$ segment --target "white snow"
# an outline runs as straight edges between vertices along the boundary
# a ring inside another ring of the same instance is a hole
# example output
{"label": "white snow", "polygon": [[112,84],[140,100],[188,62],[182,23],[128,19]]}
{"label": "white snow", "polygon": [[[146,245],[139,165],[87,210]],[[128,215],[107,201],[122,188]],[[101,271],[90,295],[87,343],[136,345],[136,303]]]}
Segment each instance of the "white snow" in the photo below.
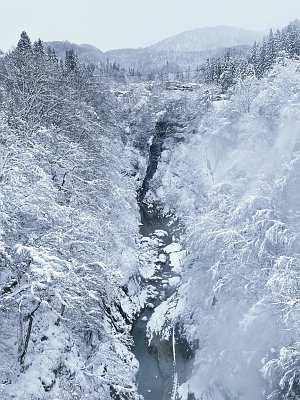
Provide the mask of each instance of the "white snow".
{"label": "white snow", "polygon": [[174,268],[172,269],[175,273],[177,271],[180,271],[181,267],[181,262],[186,253],[186,251],[184,250],[182,251],[170,253],[170,265]]}
{"label": "white snow", "polygon": [[149,309],[153,309],[154,308],[154,304],[149,302],[149,303],[146,304],[146,307]]}
{"label": "white snow", "polygon": [[174,242],[169,245],[167,245],[164,249],[165,252],[168,253],[177,252],[181,250],[182,249],[182,245],[181,247],[180,243],[179,243]]}
{"label": "white snow", "polygon": [[168,236],[168,233],[166,231],[162,230],[155,230],[154,235],[160,238],[162,238]]}
{"label": "white snow", "polygon": [[177,286],[180,282],[180,277],[177,276],[169,278],[169,284],[172,288],[173,287]]}
{"label": "white snow", "polygon": [[142,237],[140,240],[141,243],[146,242],[150,242],[153,240],[149,237]]}
{"label": "white snow", "polygon": [[164,254],[160,254],[158,258],[158,261],[162,263],[166,263],[167,261],[167,256]]}

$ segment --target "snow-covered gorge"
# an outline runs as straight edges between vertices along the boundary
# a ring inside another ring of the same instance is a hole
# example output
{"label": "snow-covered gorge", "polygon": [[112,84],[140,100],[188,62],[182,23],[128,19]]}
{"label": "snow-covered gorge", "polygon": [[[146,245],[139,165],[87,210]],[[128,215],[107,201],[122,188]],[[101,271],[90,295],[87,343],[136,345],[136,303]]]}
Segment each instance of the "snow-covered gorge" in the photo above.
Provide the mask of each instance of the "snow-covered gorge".
{"label": "snow-covered gorge", "polygon": [[[133,323],[132,335],[134,339],[133,351],[139,363],[139,370],[137,375],[138,391],[147,400],[170,399],[177,387],[176,380],[177,370],[174,360],[172,337],[172,327],[164,319],[164,304],[170,300],[174,294],[177,286],[180,281],[180,259],[184,253],[178,241],[179,237],[176,231],[176,221],[164,216],[157,210],[143,205],[141,232],[144,236],[141,238],[140,261],[140,272],[143,279],[143,283],[147,289],[148,297],[144,308]],[[169,334],[160,335],[160,329],[156,329],[162,322]]]}
{"label": "snow-covered gorge", "polygon": [[[165,85],[158,82],[121,83],[97,73],[79,62],[74,53],[68,52],[64,63],[59,63],[52,51],[46,54],[41,41],[32,44],[24,31],[16,50],[0,58],[0,308],[1,400],[100,400],[140,400],[140,392],[147,399],[256,400],[260,399],[295,400],[299,397],[299,200],[299,163],[300,87],[299,60],[290,61],[281,53],[275,67],[262,79],[256,79],[251,71],[215,102],[213,92],[220,88],[204,85]],[[148,163],[148,149],[155,157]]]}
{"label": "snow-covered gorge", "polygon": [[169,302],[174,301],[176,289],[180,281],[181,261],[185,254],[179,242],[182,233],[180,225],[172,215],[164,215],[163,210],[158,208],[155,203],[147,204],[142,202],[149,189],[149,185],[157,170],[158,163],[160,159],[164,141],[168,131],[172,126],[164,113],[158,113],[153,135],[149,147],[148,165],[138,195],[141,219],[140,233],[139,270],[141,278],[141,286],[145,287],[147,296],[144,306],[133,323],[132,335],[134,340],[133,351],[139,363],[139,370],[137,374],[138,391],[145,400],[167,400],[177,398],[178,378],[178,369],[187,371],[188,354],[184,354],[177,340],[176,326],[172,326],[166,318],[165,313],[169,308]]}

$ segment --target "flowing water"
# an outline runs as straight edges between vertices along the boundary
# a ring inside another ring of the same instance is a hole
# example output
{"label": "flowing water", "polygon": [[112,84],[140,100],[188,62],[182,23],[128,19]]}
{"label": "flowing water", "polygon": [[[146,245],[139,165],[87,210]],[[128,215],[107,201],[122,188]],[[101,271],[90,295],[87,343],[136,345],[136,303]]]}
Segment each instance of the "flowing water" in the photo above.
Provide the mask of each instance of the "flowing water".
{"label": "flowing water", "polygon": [[[177,400],[177,376],[181,381],[186,380],[189,360],[192,356],[189,345],[181,337],[178,331],[173,334],[173,340],[163,340],[159,336],[155,336],[149,347],[147,335],[147,324],[157,306],[170,297],[176,291],[175,287],[169,284],[169,279],[176,275],[172,270],[169,253],[163,249],[177,240],[176,233],[179,229],[177,223],[162,215],[154,205],[148,206],[143,202],[149,188],[149,184],[156,171],[161,154],[164,140],[170,127],[168,123],[161,121],[156,124],[155,131],[149,150],[149,159],[148,166],[144,180],[137,197],[140,208],[141,222],[140,232],[143,237],[150,238],[156,238],[157,243],[158,257],[161,261],[157,262],[157,266],[154,276],[146,280],[145,285],[151,288],[150,292],[156,295],[149,294],[149,303],[134,322],[131,333],[134,340],[133,352],[139,362],[139,371],[137,376],[138,392],[146,400]],[[174,353],[176,353],[176,365],[174,361]]]}
{"label": "flowing water", "polygon": [[139,362],[139,370],[137,378],[138,382],[138,390],[145,400],[163,400],[171,399],[173,387],[174,370],[172,344],[169,342],[160,342],[164,346],[148,346],[147,332],[147,322],[151,317],[156,307],[169,297],[175,290],[167,284],[168,279],[175,275],[170,264],[170,260],[168,254],[164,252],[164,247],[172,243],[172,236],[170,232],[170,221],[165,217],[160,216],[158,212],[154,208],[149,209],[146,205],[141,204],[141,234],[145,237],[156,237],[156,231],[165,232],[165,235],[159,238],[160,244],[158,251],[158,256],[163,254],[166,258],[166,262],[157,263],[157,269],[155,275],[144,283],[154,289],[150,291],[157,293],[154,299],[152,295],[148,300],[154,308],[145,308],[133,324],[132,334],[134,341],[134,346],[132,350]]}

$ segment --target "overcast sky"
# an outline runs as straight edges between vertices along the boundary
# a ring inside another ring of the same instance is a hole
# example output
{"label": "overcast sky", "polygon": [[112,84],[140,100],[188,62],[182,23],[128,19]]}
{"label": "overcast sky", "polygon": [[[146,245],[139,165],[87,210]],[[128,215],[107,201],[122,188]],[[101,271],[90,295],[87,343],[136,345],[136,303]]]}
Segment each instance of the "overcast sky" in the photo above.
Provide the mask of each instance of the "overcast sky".
{"label": "overcast sky", "polygon": [[16,43],[22,30],[26,31],[33,40],[39,37],[44,41],[57,40],[68,40],[77,44],[86,43],[92,44],[103,50],[126,47],[143,47],[180,32],[199,27],[222,25],[236,26],[256,30],[264,30],[270,27],[282,27],[290,21],[300,17],[300,0],[2,0],[0,7],[0,48],[6,50]]}

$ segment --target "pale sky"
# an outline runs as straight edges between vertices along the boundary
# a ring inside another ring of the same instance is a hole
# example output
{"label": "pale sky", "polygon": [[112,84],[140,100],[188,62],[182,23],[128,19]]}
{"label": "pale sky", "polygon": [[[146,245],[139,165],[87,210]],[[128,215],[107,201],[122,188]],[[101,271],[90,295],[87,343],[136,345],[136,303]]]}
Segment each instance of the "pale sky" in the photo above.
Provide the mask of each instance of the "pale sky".
{"label": "pale sky", "polygon": [[6,50],[17,43],[21,31],[25,30],[34,41],[39,37],[44,41],[59,40],[68,40],[75,43],[89,43],[103,50],[127,47],[144,47],[167,37],[190,29],[208,26],[227,25],[256,30],[265,30],[271,27],[283,27],[291,21],[300,17],[300,0],[2,0],[0,6],[0,48]]}

